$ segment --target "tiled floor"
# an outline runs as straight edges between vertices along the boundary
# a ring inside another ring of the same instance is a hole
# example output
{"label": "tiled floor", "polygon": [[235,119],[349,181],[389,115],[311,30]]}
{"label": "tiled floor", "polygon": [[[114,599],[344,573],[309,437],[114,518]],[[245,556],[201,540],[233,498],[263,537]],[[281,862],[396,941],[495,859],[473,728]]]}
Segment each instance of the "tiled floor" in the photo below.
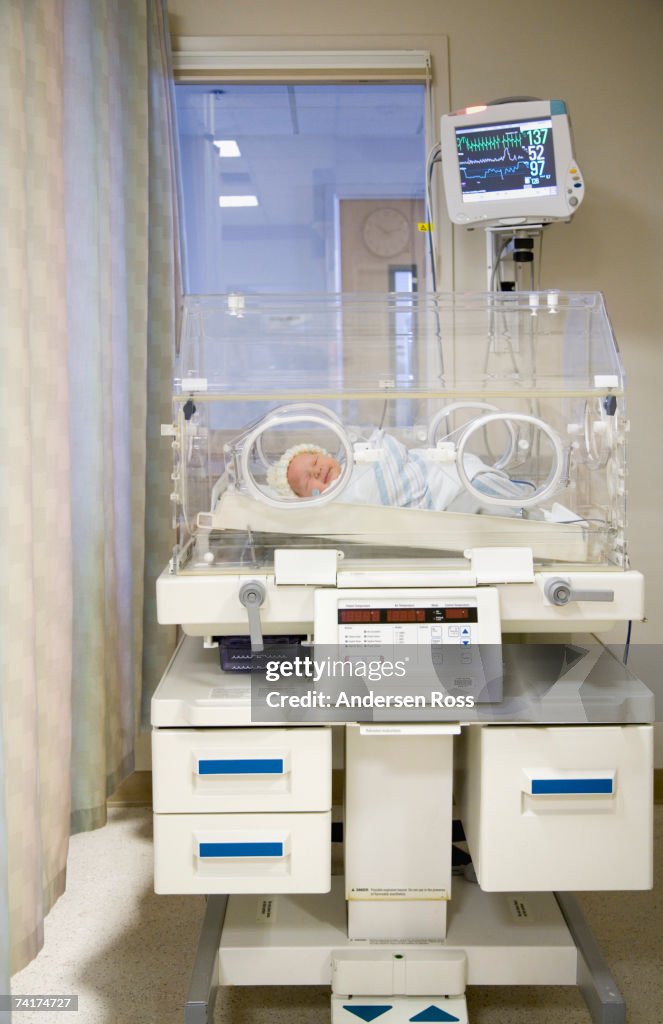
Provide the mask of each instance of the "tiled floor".
{"label": "tiled floor", "polygon": [[[113,806],[107,827],[71,839],[67,890],[46,920],[46,942],[40,955],[13,979],[13,993],[78,994],[80,1010],[73,1019],[47,1012],[15,1014],[17,1024],[68,1024],[180,1024],[204,902],[202,897],[155,896],[152,891],[151,811],[147,807]],[[663,1024],[663,908],[661,874],[663,863],[663,806],[656,807],[657,844],[657,885],[654,892],[582,895],[582,906],[628,1004],[628,1024]],[[471,1024],[587,1024],[591,1020],[580,995],[574,988],[470,988],[468,1000]],[[325,988],[288,988],[285,976],[283,988],[230,989],[220,994],[214,1019],[217,1024],[324,1024],[329,1020],[329,991]]]}

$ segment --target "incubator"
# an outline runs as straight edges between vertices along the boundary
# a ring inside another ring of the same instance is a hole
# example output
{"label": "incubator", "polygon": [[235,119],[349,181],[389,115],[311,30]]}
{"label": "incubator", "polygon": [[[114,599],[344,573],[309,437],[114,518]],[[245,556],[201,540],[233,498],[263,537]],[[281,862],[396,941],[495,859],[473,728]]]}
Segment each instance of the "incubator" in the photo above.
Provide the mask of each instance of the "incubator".
{"label": "incubator", "polygon": [[[626,543],[627,423],[623,369],[602,296],[594,293],[532,293],[257,296],[190,296],[185,300],[173,392],[173,419],[162,428],[173,448],[171,508],[178,541],[157,586],[159,620],[180,625],[185,635],[152,701],[156,891],[206,894],[207,909],[185,1020],[207,1022],[216,984],[330,984],[333,1021],[467,1021],[464,991],[468,984],[581,984],[596,1022],[623,1022],[623,1004],[568,892],[575,889],[637,889],[651,886],[652,695],[609,650],[588,635],[643,616],[643,577],[629,566]],[[355,666],[364,656],[373,666],[357,703],[331,702],[332,666]],[[398,667],[425,655],[428,688],[421,704],[398,701]],[[332,769],[343,770],[342,821],[332,826]],[[330,869],[342,826],[343,869]],[[291,471],[295,458],[304,455],[305,481]],[[461,860],[451,854],[454,839],[462,839]]]}
{"label": "incubator", "polygon": [[[159,617],[200,635],[244,632],[245,616],[230,615],[222,624],[205,604],[205,579],[260,573],[273,577],[274,553],[285,547],[312,551],[311,565],[327,550],[341,574],[378,572],[388,587],[448,571],[466,570],[474,578],[490,555],[492,583],[536,583],[535,595],[505,591],[503,629],[559,629],[559,607],[572,601],[581,614],[564,618],[598,629],[642,614],[641,578],[628,570],[626,543],[626,421],[623,369],[601,295],[549,293],[468,295],[216,296],[186,298],[173,398],[172,444],[175,457],[172,500],[179,541],[158,586]],[[337,462],[337,477],[303,497],[269,484],[285,453],[305,446],[320,448]],[[584,599],[573,602],[573,587]]]}

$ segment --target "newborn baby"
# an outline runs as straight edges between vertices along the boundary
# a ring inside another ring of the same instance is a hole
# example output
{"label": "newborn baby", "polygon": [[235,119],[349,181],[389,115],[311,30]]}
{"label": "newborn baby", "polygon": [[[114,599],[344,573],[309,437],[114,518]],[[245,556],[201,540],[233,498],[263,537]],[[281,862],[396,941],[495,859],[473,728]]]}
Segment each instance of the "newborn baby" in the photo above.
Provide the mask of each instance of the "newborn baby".
{"label": "newborn baby", "polygon": [[[353,466],[350,480],[341,493],[342,502],[440,510],[448,509],[452,501],[456,511],[479,511],[478,500],[465,492],[454,464],[439,461],[424,449],[409,449],[389,434],[384,433],[377,436],[380,457],[376,460]],[[322,448],[313,444],[300,444],[289,449],[268,472],[268,483],[280,496],[308,498],[316,497],[329,488],[342,472],[342,465]],[[477,455],[466,454],[464,463],[465,471],[476,487],[488,496],[504,496],[504,488],[507,484],[516,504],[519,488],[511,483],[505,475],[485,465]],[[463,507],[458,507],[457,499],[463,499]]]}
{"label": "newborn baby", "polygon": [[[322,493],[335,480],[340,476],[342,469],[340,463],[325,451],[317,446],[299,445],[285,453],[275,469],[279,468],[277,485],[270,479],[271,486],[284,493],[284,483],[294,495],[300,497],[312,497]],[[285,473],[282,472],[285,465]]]}

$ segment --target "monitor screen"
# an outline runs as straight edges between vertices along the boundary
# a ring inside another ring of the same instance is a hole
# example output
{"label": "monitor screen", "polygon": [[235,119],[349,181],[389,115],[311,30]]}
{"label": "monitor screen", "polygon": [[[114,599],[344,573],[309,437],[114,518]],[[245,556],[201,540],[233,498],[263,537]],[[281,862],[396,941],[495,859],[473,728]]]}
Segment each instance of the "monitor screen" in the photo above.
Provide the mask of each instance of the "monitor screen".
{"label": "monitor screen", "polygon": [[551,117],[534,120],[496,124],[484,124],[455,129],[463,204],[505,198],[527,197],[535,193],[539,196],[557,195],[557,187]]}

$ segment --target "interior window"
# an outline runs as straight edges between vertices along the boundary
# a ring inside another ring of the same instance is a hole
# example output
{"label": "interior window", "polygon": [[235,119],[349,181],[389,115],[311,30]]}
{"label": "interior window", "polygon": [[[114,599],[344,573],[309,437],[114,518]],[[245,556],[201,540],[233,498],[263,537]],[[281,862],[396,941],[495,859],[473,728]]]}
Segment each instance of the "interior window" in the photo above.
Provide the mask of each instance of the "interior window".
{"label": "interior window", "polygon": [[424,220],[426,91],[424,84],[229,84],[217,85],[178,84],[176,92],[183,190],[186,290],[191,293],[264,292],[278,293],[353,290],[414,290],[423,283],[424,237],[419,224]]}

